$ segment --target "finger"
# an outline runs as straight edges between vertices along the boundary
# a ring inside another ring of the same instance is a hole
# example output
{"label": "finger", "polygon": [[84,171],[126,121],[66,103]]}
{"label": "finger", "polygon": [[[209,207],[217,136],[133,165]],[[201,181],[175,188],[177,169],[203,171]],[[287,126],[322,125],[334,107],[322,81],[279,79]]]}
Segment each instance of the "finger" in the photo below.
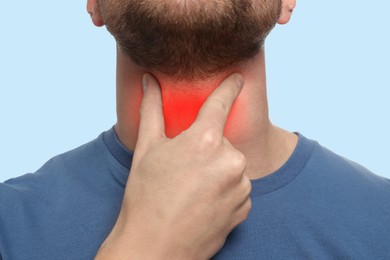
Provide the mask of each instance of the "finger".
{"label": "finger", "polygon": [[143,147],[144,148],[148,147],[151,142],[162,137],[165,137],[165,128],[162,105],[162,100],[160,87],[158,83],[151,74],[145,74],[142,82],[144,90],[143,95],[140,112],[140,122],[138,134],[137,144],[137,148]]}
{"label": "finger", "polygon": [[239,74],[235,73],[230,76],[223,81],[213,92],[207,99],[201,108],[195,121],[192,127],[198,127],[204,130],[208,129],[211,127],[216,127],[219,132],[223,137],[223,134],[227,118],[230,112],[232,106],[234,102],[238,96],[244,84],[244,78]]}
{"label": "finger", "polygon": [[252,207],[252,202],[250,197],[249,197],[243,202],[245,203],[242,203],[241,207],[237,209],[236,213],[237,219],[236,225],[238,225],[243,222],[247,219],[251,211]]}

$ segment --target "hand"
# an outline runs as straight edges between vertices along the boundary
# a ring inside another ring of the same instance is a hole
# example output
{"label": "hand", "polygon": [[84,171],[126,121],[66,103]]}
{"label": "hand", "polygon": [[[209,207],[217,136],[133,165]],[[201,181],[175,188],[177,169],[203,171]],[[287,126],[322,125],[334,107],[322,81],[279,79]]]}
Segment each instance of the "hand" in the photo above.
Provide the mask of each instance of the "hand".
{"label": "hand", "polygon": [[250,192],[251,188],[250,180],[244,175],[246,160],[243,154],[236,150],[223,135],[228,114],[243,85],[243,77],[235,73],[227,78],[207,99],[191,127],[172,139],[165,137],[165,130],[160,87],[153,77],[147,74],[144,77],[144,92],[142,104],[139,132],[131,169],[120,214],[113,230],[99,251],[97,258],[108,259],[112,257],[116,259],[209,259],[221,249],[228,235],[235,227],[246,219],[251,208]]}

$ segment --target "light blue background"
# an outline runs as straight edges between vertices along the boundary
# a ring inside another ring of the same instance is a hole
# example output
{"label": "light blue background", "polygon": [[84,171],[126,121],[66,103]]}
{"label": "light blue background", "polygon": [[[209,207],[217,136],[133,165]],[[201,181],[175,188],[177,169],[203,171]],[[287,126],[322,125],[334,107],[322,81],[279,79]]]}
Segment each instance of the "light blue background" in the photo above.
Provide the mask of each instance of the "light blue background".
{"label": "light blue background", "polygon": [[[390,137],[389,115],[390,59],[390,47],[388,13],[390,2],[386,0],[370,1],[311,1],[299,1],[292,22],[286,26],[278,26],[267,41],[268,84],[271,116],[275,124],[292,131],[298,131],[340,154],[360,163],[379,175],[390,177],[389,155]],[[85,10],[85,1],[2,1],[0,21],[0,125],[0,181],[29,172],[34,172],[50,158],[92,140],[115,123],[115,42],[104,28],[94,28]]]}

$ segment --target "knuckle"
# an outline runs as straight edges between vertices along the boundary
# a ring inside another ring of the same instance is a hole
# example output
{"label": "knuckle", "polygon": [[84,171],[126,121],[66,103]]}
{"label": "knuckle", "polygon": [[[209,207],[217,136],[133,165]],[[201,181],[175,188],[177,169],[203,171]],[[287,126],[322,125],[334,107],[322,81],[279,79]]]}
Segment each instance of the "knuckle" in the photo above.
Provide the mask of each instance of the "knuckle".
{"label": "knuckle", "polygon": [[246,203],[246,210],[248,214],[249,214],[252,208],[252,202],[250,198],[249,197]]}
{"label": "knuckle", "polygon": [[226,114],[229,112],[229,108],[227,104],[222,100],[218,98],[214,98],[212,103],[213,103],[214,108],[218,111],[219,111],[225,115]]}
{"label": "knuckle", "polygon": [[248,218],[250,211],[251,213],[252,207],[252,202],[250,198],[249,198],[245,204],[244,207],[244,220]]}
{"label": "knuckle", "polygon": [[208,130],[204,131],[201,135],[199,142],[202,147],[206,147],[215,146],[219,145],[221,142],[221,138],[219,133],[217,129],[213,128],[209,128]]}
{"label": "knuckle", "polygon": [[240,189],[241,188],[241,184],[240,184],[242,180],[244,171],[246,167],[246,159],[245,157],[242,153],[235,151],[232,152],[229,148],[228,153],[225,160],[226,162],[225,166],[229,170],[225,173],[228,175],[230,183],[231,182],[240,185]]}
{"label": "knuckle", "polygon": [[232,157],[231,161],[231,165],[234,169],[238,171],[239,170],[241,171],[240,174],[242,173],[242,170],[246,168],[247,162],[246,158],[243,153],[239,152],[235,152],[233,156]]}
{"label": "knuckle", "polygon": [[214,253],[219,251],[224,245],[226,241],[226,238],[227,234],[225,237],[225,233],[223,236],[219,237],[219,239],[214,239],[211,245],[212,250],[211,250],[213,255]]}
{"label": "knuckle", "polygon": [[250,199],[248,199],[245,203],[243,207],[243,209],[240,220],[241,222],[245,221],[248,217],[252,208],[252,203]]}
{"label": "knuckle", "polygon": [[243,183],[245,193],[248,197],[249,196],[252,190],[252,184],[250,180],[250,179],[245,176],[244,177],[243,181],[244,185]]}

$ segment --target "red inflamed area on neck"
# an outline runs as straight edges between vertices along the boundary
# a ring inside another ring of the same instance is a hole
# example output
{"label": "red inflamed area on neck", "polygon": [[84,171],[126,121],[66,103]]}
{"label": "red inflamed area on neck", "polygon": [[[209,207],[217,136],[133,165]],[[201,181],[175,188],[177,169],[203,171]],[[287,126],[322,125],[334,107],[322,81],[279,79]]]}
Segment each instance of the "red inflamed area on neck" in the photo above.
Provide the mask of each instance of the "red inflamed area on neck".
{"label": "red inflamed area on neck", "polygon": [[[199,111],[206,100],[211,93],[211,90],[202,91],[198,90],[193,91],[186,89],[185,91],[175,90],[166,90],[162,89],[163,110],[165,123],[165,132],[167,137],[172,138],[178,135],[183,131],[189,128],[194,122],[198,115]],[[227,122],[225,129],[225,133],[229,133],[229,129],[233,126],[229,122],[234,117],[236,119],[232,121],[237,121],[237,110],[239,110],[239,103],[237,99],[231,109],[231,111],[228,117]]]}

